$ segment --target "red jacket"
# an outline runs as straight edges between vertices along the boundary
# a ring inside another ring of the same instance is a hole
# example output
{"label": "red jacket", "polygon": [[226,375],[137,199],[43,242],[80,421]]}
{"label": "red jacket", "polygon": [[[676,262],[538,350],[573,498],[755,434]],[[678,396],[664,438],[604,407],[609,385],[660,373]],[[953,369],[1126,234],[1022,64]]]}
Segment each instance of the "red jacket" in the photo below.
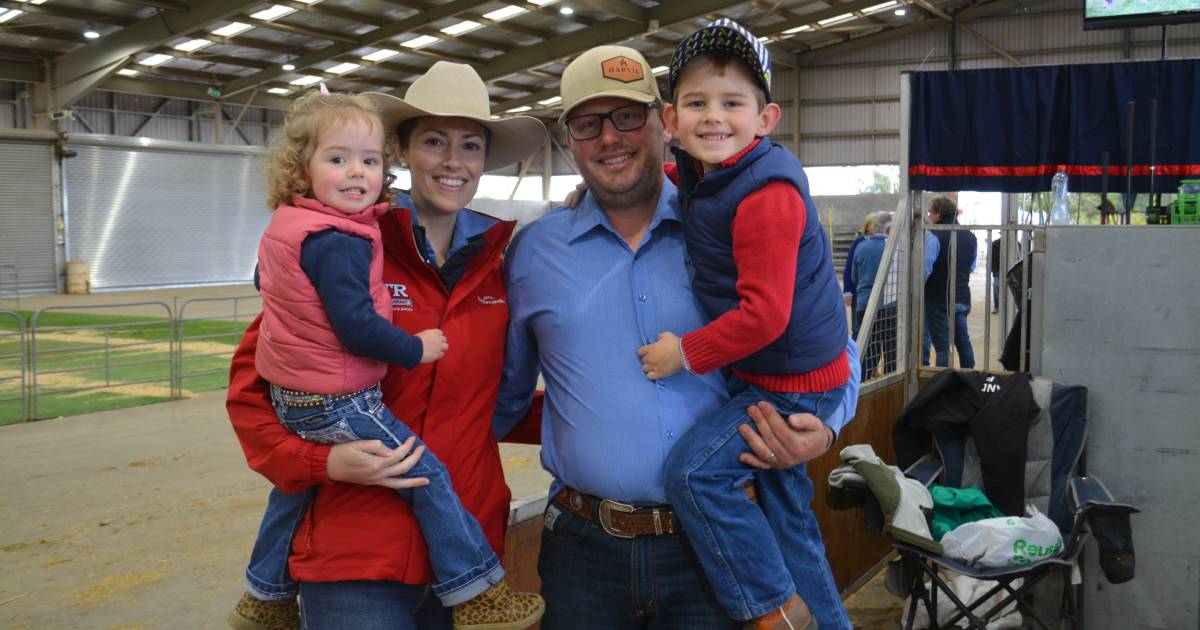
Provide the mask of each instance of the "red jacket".
{"label": "red jacket", "polygon": [[[381,384],[385,401],[447,467],[463,505],[477,518],[497,555],[503,552],[510,497],[491,423],[502,369],[508,313],[506,290],[501,274],[501,257],[516,224],[502,221],[485,232],[485,244],[449,295],[435,271],[418,255],[407,208],[380,217],[385,259],[383,277],[391,298],[393,323],[411,332],[439,326],[449,339],[450,351],[439,361],[409,370],[391,367]],[[260,326],[257,320],[248,330],[233,359],[227,409],[249,465],[285,492],[297,492],[316,484],[321,488],[293,541],[290,571],[300,581],[393,580],[413,585],[432,582],[427,549],[409,505],[388,489],[329,481],[325,475],[329,446],[311,443],[291,434],[278,422],[269,402],[266,383],[254,369],[254,354]]]}

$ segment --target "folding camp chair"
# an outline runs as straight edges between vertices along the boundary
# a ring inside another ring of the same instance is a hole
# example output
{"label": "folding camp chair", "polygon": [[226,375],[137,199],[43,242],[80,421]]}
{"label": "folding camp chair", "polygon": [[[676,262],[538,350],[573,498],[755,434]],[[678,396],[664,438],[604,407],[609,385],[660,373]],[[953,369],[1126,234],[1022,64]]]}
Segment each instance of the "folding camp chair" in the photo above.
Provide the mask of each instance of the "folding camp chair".
{"label": "folding camp chair", "polygon": [[[1139,511],[1133,506],[1115,501],[1101,480],[1084,475],[1082,456],[1085,444],[1087,416],[1086,387],[1061,385],[1036,377],[1029,383],[1040,411],[1030,424],[1025,469],[1025,503],[1032,504],[1057,524],[1064,538],[1061,552],[1031,564],[1000,568],[981,568],[892,539],[899,558],[888,565],[888,586],[895,594],[909,599],[905,630],[911,630],[918,605],[924,604],[931,628],[939,627],[937,599],[943,595],[957,608],[952,618],[940,620],[943,627],[951,627],[965,618],[969,628],[986,629],[988,621],[1014,605],[1042,628],[1050,628],[1024,597],[1048,577],[1058,575],[1062,581],[1062,599],[1058,613],[1072,630],[1080,628],[1078,562],[1085,544],[1094,537],[1099,545],[1101,567],[1110,582],[1116,584],[1133,578],[1134,562],[1129,514]],[[941,474],[942,485],[959,488],[978,485],[987,493],[982,483],[979,453],[974,438],[939,435],[933,442],[938,455],[925,455],[906,469],[904,474],[928,486]],[[830,492],[831,506],[839,510],[851,505],[864,507],[867,532],[884,532],[884,513],[864,482]],[[995,585],[973,601],[964,602],[938,572],[939,566]]]}

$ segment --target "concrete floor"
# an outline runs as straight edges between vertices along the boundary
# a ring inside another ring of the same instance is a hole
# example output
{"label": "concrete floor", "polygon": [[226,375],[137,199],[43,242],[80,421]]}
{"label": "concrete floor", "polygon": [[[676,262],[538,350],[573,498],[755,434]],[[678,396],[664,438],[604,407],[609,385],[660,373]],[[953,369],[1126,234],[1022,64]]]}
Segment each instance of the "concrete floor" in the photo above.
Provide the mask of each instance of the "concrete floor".
{"label": "concrete floor", "polygon": [[[184,401],[1,427],[0,438],[7,454],[0,462],[0,541],[0,628],[19,630],[70,628],[141,630],[160,628],[222,628],[224,615],[243,589],[241,575],[268,492],[268,483],[247,468],[225,414],[223,392],[213,392]],[[537,447],[503,444],[500,449],[514,498],[545,493],[550,480],[539,464]],[[897,628],[898,602],[873,582],[849,601],[856,628],[882,630]]]}

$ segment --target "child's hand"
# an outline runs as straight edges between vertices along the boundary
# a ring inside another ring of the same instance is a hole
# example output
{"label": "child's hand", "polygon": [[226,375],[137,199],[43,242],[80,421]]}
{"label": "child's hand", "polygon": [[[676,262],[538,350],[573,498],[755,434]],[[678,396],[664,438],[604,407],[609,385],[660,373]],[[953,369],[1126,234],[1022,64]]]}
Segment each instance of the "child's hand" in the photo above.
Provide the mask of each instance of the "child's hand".
{"label": "child's hand", "polygon": [[669,377],[682,369],[682,360],[680,352],[680,338],[672,332],[664,332],[659,335],[658,339],[655,343],[641,346],[638,351],[638,355],[642,358],[643,370],[649,379],[656,380]]}
{"label": "child's hand", "polygon": [[439,329],[428,329],[415,334],[421,340],[423,348],[423,353],[420,363],[429,363],[437,360],[443,357],[448,350],[448,342],[443,332]]}

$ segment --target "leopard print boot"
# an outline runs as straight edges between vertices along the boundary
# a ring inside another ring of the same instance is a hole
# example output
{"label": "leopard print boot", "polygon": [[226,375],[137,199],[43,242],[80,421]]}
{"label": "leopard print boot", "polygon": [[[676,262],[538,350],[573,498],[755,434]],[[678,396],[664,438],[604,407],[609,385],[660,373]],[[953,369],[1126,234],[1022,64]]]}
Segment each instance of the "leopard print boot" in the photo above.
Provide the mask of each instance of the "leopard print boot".
{"label": "leopard print boot", "polygon": [[540,595],[534,593],[512,592],[506,581],[501,581],[476,597],[452,608],[452,617],[455,630],[521,630],[531,627],[540,619],[544,611],[544,603]]}
{"label": "leopard print boot", "polygon": [[300,630],[299,608],[296,598],[271,601],[260,600],[253,597],[250,593],[246,592],[237,603],[233,611],[228,615],[227,620],[228,625],[235,630]]}

